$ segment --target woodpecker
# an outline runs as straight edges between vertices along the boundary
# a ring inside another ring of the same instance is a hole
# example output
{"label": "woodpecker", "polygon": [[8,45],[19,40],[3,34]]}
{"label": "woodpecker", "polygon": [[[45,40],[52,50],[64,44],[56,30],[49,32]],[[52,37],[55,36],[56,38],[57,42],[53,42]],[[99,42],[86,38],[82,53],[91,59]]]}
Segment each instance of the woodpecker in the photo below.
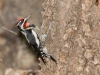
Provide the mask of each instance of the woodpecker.
{"label": "woodpecker", "polygon": [[27,21],[30,16],[29,14],[29,16],[25,18],[21,18],[17,20],[15,25],[16,25],[18,29],[26,38],[28,42],[32,47],[32,49],[33,47],[35,51],[38,55],[40,59],[41,57],[41,59],[45,65],[47,63],[45,59],[45,57],[47,57],[56,63],[57,63],[55,59],[47,52],[47,49],[45,45],[42,45],[43,42],[45,42],[41,40],[45,38],[43,36],[42,39],[40,35],[41,31],[40,30],[36,25],[32,24],[31,24]]}

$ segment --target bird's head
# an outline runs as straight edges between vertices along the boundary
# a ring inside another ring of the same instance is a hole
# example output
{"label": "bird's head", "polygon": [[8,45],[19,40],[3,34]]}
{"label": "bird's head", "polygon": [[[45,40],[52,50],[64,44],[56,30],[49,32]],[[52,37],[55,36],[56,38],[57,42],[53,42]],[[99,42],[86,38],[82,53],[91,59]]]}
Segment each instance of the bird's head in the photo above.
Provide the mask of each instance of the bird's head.
{"label": "bird's head", "polygon": [[29,24],[30,23],[26,20],[27,21],[23,21],[26,19],[23,18],[21,18],[16,21],[16,26],[17,26],[19,30],[23,30],[27,28],[28,28]]}
{"label": "bird's head", "polygon": [[30,25],[28,21],[27,21],[30,16],[30,14],[28,17],[24,18],[20,18],[17,20],[15,24],[18,28],[18,29],[22,31],[23,30],[29,27],[29,25]]}

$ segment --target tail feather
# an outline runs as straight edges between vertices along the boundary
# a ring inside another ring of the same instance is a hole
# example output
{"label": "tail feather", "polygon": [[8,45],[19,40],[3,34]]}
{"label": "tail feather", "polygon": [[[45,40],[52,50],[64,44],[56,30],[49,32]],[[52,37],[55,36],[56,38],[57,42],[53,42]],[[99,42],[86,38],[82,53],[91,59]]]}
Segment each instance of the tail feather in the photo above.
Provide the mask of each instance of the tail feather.
{"label": "tail feather", "polygon": [[47,54],[42,51],[41,50],[40,57],[44,63],[45,65],[46,63],[46,61],[44,57],[47,57],[57,64],[57,62],[51,55]]}
{"label": "tail feather", "polygon": [[40,57],[44,64],[46,64],[46,61],[44,57],[44,53],[41,52],[40,55]]}
{"label": "tail feather", "polygon": [[57,61],[50,55],[50,59],[56,63],[57,65]]}

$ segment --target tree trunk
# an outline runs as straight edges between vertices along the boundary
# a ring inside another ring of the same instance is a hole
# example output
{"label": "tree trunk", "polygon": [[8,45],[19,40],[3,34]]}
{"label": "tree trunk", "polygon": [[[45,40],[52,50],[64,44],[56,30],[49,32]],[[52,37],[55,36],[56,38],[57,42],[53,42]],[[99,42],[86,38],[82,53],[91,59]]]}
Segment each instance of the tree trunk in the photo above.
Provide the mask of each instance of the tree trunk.
{"label": "tree trunk", "polygon": [[46,11],[42,12],[43,20],[43,22],[45,26],[44,28],[44,32],[46,32],[47,29],[51,22],[52,26],[52,28],[46,42],[47,46],[48,49],[51,55],[56,59],[58,64],[57,65],[51,61],[48,60],[48,64],[46,66],[41,64],[41,70],[44,75],[100,75],[100,37],[99,30],[100,32],[100,13],[99,15],[100,10],[100,6],[99,4],[100,0],[45,0],[45,2],[43,4],[44,10]]}

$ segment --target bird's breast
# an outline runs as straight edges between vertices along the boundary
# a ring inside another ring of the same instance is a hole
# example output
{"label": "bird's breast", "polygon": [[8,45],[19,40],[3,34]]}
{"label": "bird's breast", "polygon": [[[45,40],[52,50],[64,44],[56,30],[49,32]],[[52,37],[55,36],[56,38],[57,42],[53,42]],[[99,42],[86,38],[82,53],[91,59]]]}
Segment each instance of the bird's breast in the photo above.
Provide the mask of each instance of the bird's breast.
{"label": "bird's breast", "polygon": [[32,30],[28,30],[26,31],[26,35],[25,35],[27,40],[29,40],[27,41],[33,45],[37,44],[38,48],[39,47],[40,43],[38,36],[36,32]]}

